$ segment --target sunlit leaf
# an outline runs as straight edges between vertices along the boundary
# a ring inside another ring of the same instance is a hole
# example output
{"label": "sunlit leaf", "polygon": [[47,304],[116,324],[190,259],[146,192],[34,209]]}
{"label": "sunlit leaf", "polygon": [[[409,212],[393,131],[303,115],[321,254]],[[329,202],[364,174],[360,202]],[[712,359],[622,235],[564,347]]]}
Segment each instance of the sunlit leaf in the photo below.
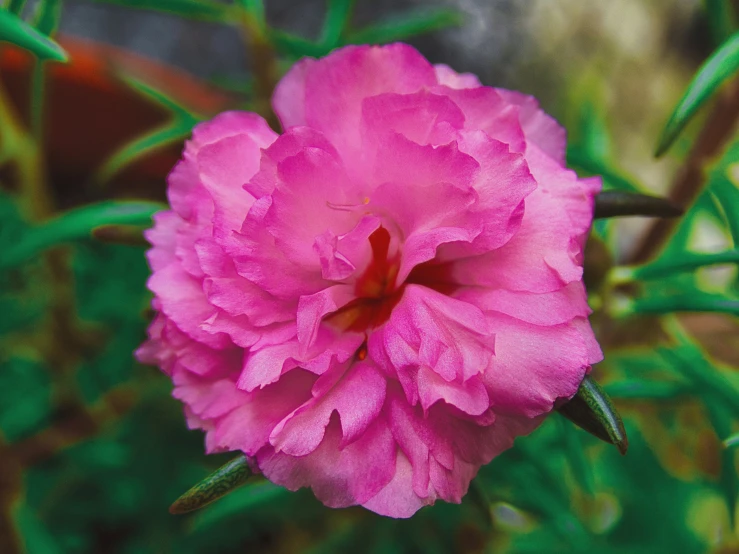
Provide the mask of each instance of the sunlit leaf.
{"label": "sunlit leaf", "polygon": [[704,63],[693,78],[682,98],[673,112],[660,137],[656,150],[655,155],[660,156],[666,152],[682,130],[697,112],[721,85],[739,70],[739,33],[735,33],[724,42]]}
{"label": "sunlit leaf", "polygon": [[730,436],[723,441],[724,446],[728,448],[731,448],[736,446],[739,445],[739,433],[737,433]]}
{"label": "sunlit leaf", "polygon": [[17,16],[5,10],[0,9],[0,41],[5,41],[30,51],[42,60],[49,60],[65,62],[68,60],[68,55],[58,44],[26,23]]}
{"label": "sunlit leaf", "polygon": [[640,194],[621,191],[603,191],[595,197],[594,219],[615,217],[632,216],[676,217],[682,215],[683,210],[668,199]]}
{"label": "sunlit leaf", "polygon": [[427,9],[416,13],[393,17],[385,21],[362,28],[348,34],[343,42],[349,44],[380,44],[407,39],[413,36],[453,26],[457,26],[463,24],[463,17],[459,11],[446,9]]}
{"label": "sunlit leaf", "polygon": [[235,489],[245,484],[254,474],[245,455],[240,455],[223,466],[194,486],[176,500],[170,507],[170,514],[182,514],[199,509],[224,496]]}
{"label": "sunlit leaf", "polygon": [[693,271],[701,267],[724,264],[739,264],[739,248],[722,252],[712,253],[700,253],[686,252],[679,257],[669,257],[665,259],[659,259],[652,263],[633,268],[618,268],[623,275],[627,275],[631,279],[655,279],[680,273]]}
{"label": "sunlit leaf", "polygon": [[177,16],[200,20],[219,21],[227,20],[230,13],[230,6],[226,3],[213,0],[93,0],[96,2],[114,4],[130,8],[158,11],[172,14]]}
{"label": "sunlit leaf", "polygon": [[0,254],[0,268],[12,267],[34,256],[48,247],[73,240],[88,237],[93,229],[104,225],[119,224],[145,225],[150,223],[151,216],[158,211],[167,207],[159,203],[138,201],[106,201],[70,210],[47,222],[32,228],[16,243]]}
{"label": "sunlit leaf", "polygon": [[586,376],[576,394],[572,399],[558,408],[559,413],[586,431],[604,441],[615,445],[621,453],[625,454],[628,447],[628,442],[622,420],[618,412],[608,396],[596,381],[589,376]]}

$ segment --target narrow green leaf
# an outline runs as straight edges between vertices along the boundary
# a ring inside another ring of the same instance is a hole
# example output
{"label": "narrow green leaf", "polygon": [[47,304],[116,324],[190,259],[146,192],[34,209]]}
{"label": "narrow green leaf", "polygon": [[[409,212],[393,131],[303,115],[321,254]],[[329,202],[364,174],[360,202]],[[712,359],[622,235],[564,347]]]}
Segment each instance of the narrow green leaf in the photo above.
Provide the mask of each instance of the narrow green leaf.
{"label": "narrow green leaf", "polygon": [[68,55],[58,44],[26,23],[17,16],[5,10],[0,10],[0,41],[4,41],[9,42],[30,51],[42,60],[51,60],[65,62],[68,60]]}
{"label": "narrow green leaf", "polygon": [[136,91],[149,99],[153,101],[172,113],[175,118],[188,119],[193,121],[193,123],[198,121],[198,115],[193,113],[173,99],[162,92],[152,87],[146,83],[128,75],[121,75],[120,78],[128,85]]}
{"label": "narrow green leaf", "polygon": [[737,433],[730,436],[722,442],[726,448],[732,448],[738,445],[739,445],[739,433]]}
{"label": "narrow green leaf", "polygon": [[[664,318],[663,325],[678,346],[671,348],[660,347],[656,350],[670,366],[691,382],[696,392],[703,397],[707,404],[714,403],[719,400],[735,419],[739,419],[739,391],[708,358],[701,348],[690,339],[675,317]],[[730,431],[720,431],[719,436],[726,436]]]}
{"label": "narrow green leaf", "polygon": [[201,511],[194,515],[192,522],[192,529],[202,532],[211,527],[232,517],[247,517],[250,510],[259,509],[272,502],[284,502],[286,496],[290,494],[288,490],[266,481],[256,482],[243,489],[237,489],[223,498],[217,503],[209,505],[207,509]]}
{"label": "narrow green leaf", "polygon": [[596,381],[587,375],[582,382],[578,391],[572,399],[557,409],[562,415],[586,431],[600,439],[616,446],[622,454],[626,453],[628,446],[628,441],[623,423],[619,414],[609,397]]}
{"label": "narrow green leaf", "polygon": [[257,24],[259,28],[263,30],[267,28],[265,10],[263,0],[237,0],[238,2],[253,19]]}
{"label": "narrow green leaf", "polygon": [[183,141],[190,135],[196,120],[192,119],[173,121],[146,133],[130,142],[111,155],[98,170],[95,175],[95,180],[100,183],[105,183],[123,168],[151,153],[175,143]]}
{"label": "narrow green leaf", "polygon": [[603,191],[595,197],[594,219],[624,216],[678,217],[683,214],[683,210],[667,199],[663,198],[634,193],[619,191]]}
{"label": "narrow green leaf", "polygon": [[328,6],[327,11],[319,40],[319,43],[329,50],[333,49],[340,44],[340,40],[343,34],[347,31],[354,6],[354,0],[328,0]]}
{"label": "narrow green leaf", "polygon": [[241,455],[224,465],[178,498],[170,507],[169,511],[173,514],[182,514],[196,510],[224,496],[233,490],[245,484],[248,479],[254,475],[245,456]]}
{"label": "narrow green leaf", "polygon": [[159,203],[142,201],[106,201],[88,205],[68,211],[53,219],[31,229],[16,243],[0,253],[0,268],[12,267],[29,259],[50,246],[74,240],[88,237],[93,229],[104,225],[119,224],[150,225],[151,215],[167,207]]}
{"label": "narrow green leaf", "polygon": [[732,299],[722,295],[706,293],[699,290],[686,291],[679,294],[661,296],[651,295],[633,300],[625,306],[622,312],[614,315],[626,315],[634,313],[641,314],[665,314],[677,312],[715,312],[739,315],[739,300]]}
{"label": "narrow green leaf", "polygon": [[[710,185],[710,193],[720,205],[724,212],[726,219],[735,247],[739,249],[739,187],[728,174],[725,179],[713,179]],[[727,167],[727,172],[732,171],[732,167],[736,169],[739,165]]]}
{"label": "narrow green leaf", "polygon": [[7,7],[7,10],[16,15],[20,16],[22,13],[25,6],[26,0],[10,0],[10,1]]}
{"label": "narrow green leaf", "polygon": [[721,44],[729,38],[736,28],[736,20],[734,10],[729,0],[704,0],[705,8],[711,34],[716,44]]}
{"label": "narrow green leaf", "polygon": [[661,135],[654,155],[658,157],[666,152],[682,130],[697,112],[721,85],[739,70],[739,33],[734,33],[701,66],[689,85],[684,95],[673,112]]}
{"label": "narrow green leaf", "polygon": [[558,417],[557,421],[564,446],[564,453],[573,475],[580,487],[588,494],[593,495],[595,490],[593,480],[593,472],[584,454],[583,447],[579,433],[570,425],[562,419]]}
{"label": "narrow green leaf", "polygon": [[94,0],[95,2],[113,4],[123,6],[129,8],[150,10],[168,13],[178,16],[192,19],[212,21],[228,21],[231,11],[231,7],[229,4],[212,0]]}
{"label": "narrow green leaf", "polygon": [[728,264],[739,264],[739,249],[735,249],[722,252],[714,253],[696,253],[686,252],[680,257],[670,257],[665,260],[659,259],[652,263],[630,269],[631,278],[642,279],[652,279],[659,278],[685,272],[690,272],[702,267],[711,265]]}
{"label": "narrow green leaf", "polygon": [[692,393],[690,386],[684,383],[657,381],[652,381],[640,379],[632,379],[611,383],[604,388],[612,398],[635,399],[667,400],[682,396],[689,395]]}
{"label": "narrow green leaf", "polygon": [[567,151],[567,161],[568,165],[574,167],[592,175],[601,175],[604,181],[604,187],[607,189],[619,190],[627,192],[638,193],[643,189],[643,187],[624,176],[603,162],[588,155],[583,149],[575,147],[570,147]]}
{"label": "narrow green leaf", "polygon": [[279,53],[295,58],[299,58],[307,56],[312,57],[320,57],[326,55],[332,48],[276,29],[269,28],[267,31],[269,39]]}
{"label": "narrow green leaf", "polygon": [[457,26],[463,24],[463,17],[459,11],[446,9],[439,9],[435,10],[425,10],[418,13],[397,16],[380,23],[368,26],[351,33],[346,37],[345,44],[381,44],[406,39],[413,36],[453,26]]}
{"label": "narrow green leaf", "polygon": [[45,0],[39,3],[38,14],[34,27],[41,33],[48,36],[55,32],[58,26],[60,20],[62,3],[61,0]]}

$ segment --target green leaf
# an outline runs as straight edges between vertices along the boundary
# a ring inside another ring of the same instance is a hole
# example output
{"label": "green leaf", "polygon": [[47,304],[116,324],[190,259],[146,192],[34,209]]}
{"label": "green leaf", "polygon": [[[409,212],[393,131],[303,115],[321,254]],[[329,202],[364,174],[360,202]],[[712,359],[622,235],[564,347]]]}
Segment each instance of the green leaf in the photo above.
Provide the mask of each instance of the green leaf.
{"label": "green leaf", "polygon": [[731,448],[736,446],[739,445],[739,433],[737,433],[730,436],[723,441],[724,446],[727,448]]}
{"label": "green leaf", "polygon": [[705,0],[705,8],[710,30],[716,44],[720,44],[727,40],[736,28],[736,20],[734,10],[729,0]]}
{"label": "green leaf", "polygon": [[13,267],[31,258],[50,246],[70,241],[88,237],[93,229],[104,225],[119,224],[150,225],[151,215],[167,207],[156,202],[134,201],[105,201],[70,210],[47,222],[29,229],[19,241],[0,254],[0,268]]}
{"label": "green leaf", "polygon": [[644,188],[638,184],[623,175],[602,161],[589,156],[583,149],[575,147],[570,147],[567,151],[567,164],[576,168],[580,169],[589,174],[602,176],[604,181],[604,187],[607,189],[619,190],[627,192],[638,193]]}
{"label": "green leaf", "polygon": [[281,499],[291,493],[286,489],[273,484],[267,481],[256,483],[244,489],[235,490],[217,503],[209,506],[194,517],[192,525],[194,530],[202,531],[225,519],[235,515],[245,517],[249,510],[256,509],[267,503]]}
{"label": "green leaf", "polygon": [[598,219],[605,218],[625,216],[677,217],[683,214],[683,210],[667,199],[642,194],[619,191],[603,191],[595,197],[595,205],[594,218]]}
{"label": "green leaf", "polygon": [[176,500],[170,507],[170,514],[182,514],[196,510],[224,496],[233,490],[245,484],[248,479],[254,475],[245,456],[240,455],[223,466],[194,486]]}
{"label": "green leaf", "polygon": [[105,183],[125,167],[146,156],[170,145],[184,141],[189,136],[196,121],[191,119],[183,120],[178,119],[150,131],[126,144],[108,158],[95,174],[95,180],[99,183]]}
{"label": "green leaf", "polygon": [[682,130],[698,111],[721,85],[739,70],[739,33],[734,33],[701,66],[689,85],[662,132],[654,155],[658,157],[666,152]]}
{"label": "green leaf", "polygon": [[653,381],[641,379],[631,379],[610,383],[604,388],[612,398],[635,399],[667,400],[682,396],[690,395],[693,392],[688,384],[682,383],[659,381]]}
{"label": "green leaf", "polygon": [[321,57],[327,54],[332,48],[276,29],[269,28],[267,32],[270,40],[278,52],[295,58],[299,58],[307,56],[312,57]]}
{"label": "green leaf", "polygon": [[600,439],[616,446],[622,454],[625,454],[628,447],[628,441],[621,417],[608,396],[596,381],[587,375],[582,382],[578,391],[572,399],[557,409],[559,413],[586,431]]}
{"label": "green leaf", "polygon": [[125,74],[119,77],[129,86],[142,95],[148,98],[158,104],[165,109],[171,112],[174,117],[185,120],[189,120],[195,123],[200,119],[198,115],[193,113],[175,100],[144,82]]}
{"label": "green leaf", "polygon": [[18,357],[0,361],[0,432],[11,442],[30,435],[44,427],[49,421],[53,409],[50,373],[44,366],[32,360]]}
{"label": "green leaf", "polygon": [[[735,164],[726,168],[726,176],[723,178],[716,178],[711,180],[710,185],[710,193],[720,205],[724,212],[726,219],[735,247],[739,249],[739,186],[734,182],[729,173],[739,168],[739,165]],[[735,154],[739,155],[738,147],[739,143],[731,147]]]}
{"label": "green leaf", "polygon": [[61,554],[65,551],[57,542],[54,537],[33,512],[26,503],[21,503],[15,510],[15,520],[25,547],[26,552],[34,554]]}
{"label": "green leaf", "polygon": [[437,9],[435,10],[425,10],[418,13],[397,16],[380,23],[368,26],[348,34],[343,44],[381,44],[406,39],[416,35],[454,26],[460,26],[463,22],[463,17],[459,11],[446,9]]}
{"label": "green leaf", "polygon": [[264,4],[262,0],[237,0],[248,14],[254,19],[259,29],[263,30],[267,28]]}
{"label": "green leaf", "polygon": [[38,16],[34,26],[38,31],[47,36],[48,36],[55,32],[59,23],[61,15],[62,1],[60,0],[45,0],[39,3]]}
{"label": "green leaf", "polygon": [[678,294],[668,295],[651,295],[633,300],[622,308],[616,310],[615,316],[619,316],[631,314],[666,314],[676,312],[715,312],[739,315],[739,300],[728,298],[723,295],[706,293],[696,289],[694,290],[685,290]]}
{"label": "green leaf", "polygon": [[5,10],[0,9],[0,41],[6,41],[28,50],[34,54],[41,60],[50,60],[64,62],[68,61],[68,55],[58,44],[26,23],[17,16]]}
{"label": "green leaf", "polygon": [[661,258],[654,262],[649,264],[633,268],[619,268],[619,272],[623,272],[624,275],[628,274],[631,279],[640,279],[644,280],[660,278],[684,272],[690,272],[702,267],[711,265],[730,264],[739,264],[739,249],[735,249],[722,252],[714,253],[699,253],[685,252],[679,257],[673,257],[671,256],[666,259]]}
{"label": "green leaf", "polygon": [[7,10],[16,15],[20,16],[22,13],[25,6],[26,0],[10,0],[10,1],[7,7]]}
{"label": "green leaf", "polygon": [[231,13],[231,6],[226,3],[209,0],[93,0],[96,2],[113,4],[136,9],[143,9],[168,13],[181,17],[200,20],[215,21],[227,21]]}
{"label": "green leaf", "polygon": [[348,28],[354,5],[354,0],[328,0],[328,6],[327,11],[319,40],[319,43],[325,48],[331,50],[340,44],[340,40],[342,36]]}

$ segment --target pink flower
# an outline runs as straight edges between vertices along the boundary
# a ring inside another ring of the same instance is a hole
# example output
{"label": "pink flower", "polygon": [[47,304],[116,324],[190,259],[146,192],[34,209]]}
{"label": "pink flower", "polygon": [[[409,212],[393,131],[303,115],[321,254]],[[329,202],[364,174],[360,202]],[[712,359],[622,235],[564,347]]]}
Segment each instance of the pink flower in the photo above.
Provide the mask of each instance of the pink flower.
{"label": "pink flower", "polygon": [[148,237],[153,246],[148,255],[153,274],[149,282],[158,315],[149,330],[150,340],[137,351],[141,361],[158,365],[174,380],[174,396],[184,403],[189,427],[205,430],[207,452],[243,451],[269,480],[293,490],[307,486],[329,507],[360,505],[381,514],[404,518],[438,499],[460,502],[477,470],[538,425],[557,399],[570,398],[601,353],[590,328],[582,272],[582,249],[591,221],[598,180],[581,180],[564,166],[565,132],[530,96],[481,86],[476,77],[431,64],[409,45],[396,44],[383,47],[346,47],[320,60],[306,59],[295,65],[276,88],[273,105],[286,131],[278,136],[254,113],[228,112],[196,127],[180,162],[169,176],[170,211],[159,213]]}

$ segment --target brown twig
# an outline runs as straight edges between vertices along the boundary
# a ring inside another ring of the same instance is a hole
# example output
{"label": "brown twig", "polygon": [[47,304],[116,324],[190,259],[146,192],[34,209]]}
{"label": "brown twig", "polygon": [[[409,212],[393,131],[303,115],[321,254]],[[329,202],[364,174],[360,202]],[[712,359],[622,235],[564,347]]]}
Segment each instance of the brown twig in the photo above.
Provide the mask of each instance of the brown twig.
{"label": "brown twig", "polygon": [[[703,127],[691,149],[684,165],[677,174],[673,185],[670,190],[669,199],[679,206],[686,207],[696,199],[704,187],[706,175],[705,171],[707,164],[721,153],[724,145],[732,135],[739,116],[739,79],[727,86],[717,100]],[[660,219],[653,222],[634,251],[627,263],[632,264],[644,263],[656,254],[669,237],[679,220],[669,219]]]}

